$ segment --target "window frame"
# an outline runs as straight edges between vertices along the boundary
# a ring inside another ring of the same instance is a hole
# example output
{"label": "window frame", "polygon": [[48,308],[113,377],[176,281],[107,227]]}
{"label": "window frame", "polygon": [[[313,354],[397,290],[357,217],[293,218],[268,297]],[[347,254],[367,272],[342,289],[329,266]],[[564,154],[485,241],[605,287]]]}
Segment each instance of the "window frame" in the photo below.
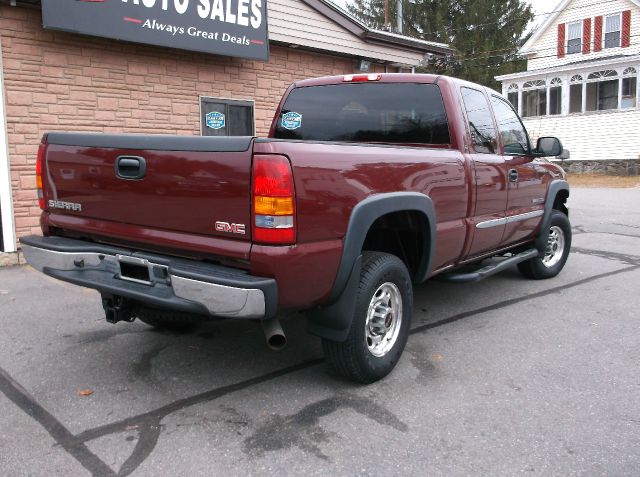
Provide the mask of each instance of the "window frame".
{"label": "window frame", "polygon": [[[638,92],[638,75],[637,71],[635,67],[626,67],[621,76],[621,82],[620,86],[621,90],[620,99],[620,106],[619,104],[621,110],[627,110],[634,109],[638,107],[638,100],[637,96]],[[633,104],[629,106],[624,106],[625,99],[633,99]],[[625,95],[625,81],[629,82],[629,94]],[[634,87],[631,87],[633,82],[632,80],[635,80],[635,84]]]}
{"label": "window frame", "polygon": [[[621,76],[617,70],[609,69],[607,70],[601,70],[592,72],[588,74],[585,83],[585,90],[586,88],[584,107],[584,111],[588,113],[595,113],[605,111],[615,111],[621,109],[621,101],[619,93],[621,86]],[[616,107],[612,108],[602,109],[598,107],[600,102],[601,94],[601,83],[613,82],[617,82],[616,93]],[[589,109],[589,96],[590,86],[594,84],[596,85],[595,95],[596,93],[595,102],[596,109]]]}
{"label": "window frame", "polygon": [[[566,34],[567,35],[566,40],[566,44],[565,51],[566,55],[577,54],[582,53],[582,49],[584,33],[584,21],[582,20],[573,22],[567,23]],[[572,25],[579,25],[579,37],[573,38],[569,38],[569,33]],[[573,40],[579,40],[578,47],[576,51],[570,51],[570,46],[569,42]]]}
{"label": "window frame", "polygon": [[[547,100],[546,102],[547,112],[547,116],[557,116],[562,115],[563,111],[563,92],[564,88],[562,79],[558,77],[554,77],[549,83]],[[551,112],[552,96],[553,93],[558,93],[557,104],[558,108],[558,112]]]}
{"label": "window frame", "polygon": [[[522,117],[538,117],[547,116],[548,99],[547,95],[548,87],[546,80],[542,79],[533,79],[523,83],[522,94]],[[524,110],[527,103],[525,96],[531,92],[537,92],[536,109],[538,110],[538,114],[529,115],[525,115]],[[544,108],[541,108],[540,99],[540,93],[544,98]]]}
{"label": "window frame", "polygon": [[[466,120],[466,128],[469,134],[471,140],[470,143],[474,153],[478,154],[495,155],[501,155],[500,144],[498,137],[499,132],[497,127],[493,110],[489,96],[482,90],[466,86],[460,86],[459,92],[463,107]],[[479,149],[479,147],[487,147],[478,145],[473,140],[473,136],[471,128],[471,122],[469,117],[469,113],[466,102],[465,103],[463,91],[464,89],[481,94],[486,103],[488,115],[490,119],[494,134],[493,141],[493,147],[494,151],[484,151]]]}
{"label": "window frame", "polygon": [[[497,137],[499,137],[500,148],[502,155],[517,157],[527,157],[532,155],[533,149],[530,137],[521,117],[520,116],[517,111],[509,101],[500,96],[491,93],[489,102],[491,106],[494,119],[495,124],[496,122]],[[513,111],[521,126],[526,137],[529,150],[525,154],[508,153],[505,151],[505,147],[496,113],[492,101],[493,98],[502,102],[509,107]]]}
{"label": "window frame", "polygon": [[[584,113],[585,109],[585,82],[584,77],[582,73],[579,73],[572,75],[569,81],[568,94],[569,94],[568,103],[569,108],[567,112],[569,115],[574,114],[579,114]],[[579,93],[580,103],[580,107],[579,111],[571,111],[572,101],[572,90],[576,90],[575,86],[579,86],[580,94]]]}
{"label": "window frame", "polygon": [[[603,44],[603,49],[617,48],[621,47],[622,31],[622,15],[620,12],[614,14],[606,15],[604,19]],[[607,32],[607,22],[609,18],[613,18],[618,16],[618,21],[619,29],[611,32]],[[617,33],[617,44],[611,46],[607,46],[607,35],[613,33]]]}
{"label": "window frame", "polygon": [[[507,98],[508,100],[516,110],[519,109],[519,93],[520,89],[518,85],[519,84],[513,83],[511,84],[510,84],[507,90]],[[517,104],[513,104],[510,99],[509,99],[511,95],[515,95],[515,103]]]}
{"label": "window frame", "polygon": [[[203,107],[204,101],[208,101],[215,103],[225,104],[227,113],[225,116],[228,118],[229,106],[243,106],[251,108],[251,116],[252,132],[251,136],[256,136],[257,123],[256,120],[256,101],[251,99],[224,98],[204,95],[199,95],[199,114],[200,136],[205,137],[204,132],[205,130],[203,114]],[[237,136],[233,136],[225,135],[224,137],[239,137]]]}

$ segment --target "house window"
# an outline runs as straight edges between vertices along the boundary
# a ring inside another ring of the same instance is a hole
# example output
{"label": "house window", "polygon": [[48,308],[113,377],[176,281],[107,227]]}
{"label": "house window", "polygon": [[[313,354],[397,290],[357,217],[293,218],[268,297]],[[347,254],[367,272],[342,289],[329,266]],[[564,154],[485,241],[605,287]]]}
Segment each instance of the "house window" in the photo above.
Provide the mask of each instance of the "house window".
{"label": "house window", "polygon": [[582,34],[583,32],[582,21],[568,24],[568,33],[567,54],[581,53],[582,48]]}
{"label": "house window", "polygon": [[254,136],[254,101],[244,101],[223,99],[206,97],[201,97],[201,131],[203,136]]}
{"label": "house window", "polygon": [[543,80],[537,80],[524,83],[523,87],[522,116],[524,117],[539,116],[546,114],[546,82]]}
{"label": "house window", "polygon": [[560,78],[555,78],[551,80],[549,92],[549,115],[557,115],[561,114],[562,106],[562,82]]}
{"label": "house window", "polygon": [[617,109],[618,105],[619,79],[617,79],[617,72],[612,70],[607,70],[590,74],[587,79],[588,81],[587,86],[586,111],[595,111]]}
{"label": "house window", "polygon": [[583,79],[581,75],[575,75],[570,79],[569,100],[569,113],[580,113],[583,111],[582,104],[583,89],[584,87],[583,83]]}
{"label": "house window", "polygon": [[614,14],[606,17],[605,22],[605,48],[615,48],[620,47],[621,33],[621,14]]}
{"label": "house window", "polygon": [[635,108],[637,99],[636,97],[637,93],[637,73],[635,68],[630,67],[625,69],[623,73],[622,84],[622,89],[621,108],[626,109],[631,108]]}
{"label": "house window", "polygon": [[509,101],[517,111],[518,109],[518,89],[519,89],[517,84],[511,84],[508,88],[508,92],[507,96]]}

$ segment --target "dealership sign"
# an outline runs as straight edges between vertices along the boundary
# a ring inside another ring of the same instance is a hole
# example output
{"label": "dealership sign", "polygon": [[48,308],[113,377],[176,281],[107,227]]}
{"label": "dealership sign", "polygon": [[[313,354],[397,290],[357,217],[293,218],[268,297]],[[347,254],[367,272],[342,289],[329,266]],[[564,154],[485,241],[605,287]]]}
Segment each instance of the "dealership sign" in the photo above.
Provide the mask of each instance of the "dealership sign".
{"label": "dealership sign", "polygon": [[42,0],[44,27],[54,29],[103,37],[235,57],[268,60],[269,54],[266,0]]}

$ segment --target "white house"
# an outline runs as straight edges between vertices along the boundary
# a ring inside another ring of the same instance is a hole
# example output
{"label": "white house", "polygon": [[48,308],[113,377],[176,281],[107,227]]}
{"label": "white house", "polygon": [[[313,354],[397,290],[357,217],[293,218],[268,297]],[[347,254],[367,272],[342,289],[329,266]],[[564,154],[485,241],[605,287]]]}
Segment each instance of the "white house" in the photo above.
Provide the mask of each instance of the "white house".
{"label": "white house", "polygon": [[571,154],[570,169],[582,171],[614,169],[618,171],[637,174],[640,162],[640,111],[638,102],[639,86],[637,78],[640,71],[640,0],[562,0],[547,19],[532,35],[519,52],[528,59],[527,71],[495,77],[502,82],[503,93],[518,110],[532,138],[551,135],[559,137]]}

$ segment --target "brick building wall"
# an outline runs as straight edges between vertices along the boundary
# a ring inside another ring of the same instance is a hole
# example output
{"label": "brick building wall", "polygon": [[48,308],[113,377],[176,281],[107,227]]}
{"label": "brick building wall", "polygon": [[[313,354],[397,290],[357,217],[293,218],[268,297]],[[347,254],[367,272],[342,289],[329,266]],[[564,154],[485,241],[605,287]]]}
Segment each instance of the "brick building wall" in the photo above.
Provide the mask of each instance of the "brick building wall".
{"label": "brick building wall", "polygon": [[122,133],[146,133],[200,135],[200,96],[255,100],[256,129],[258,135],[266,135],[279,100],[289,84],[300,78],[354,72],[356,60],[271,46],[271,60],[267,63],[250,60],[223,57],[107,40],[86,36],[43,30],[40,10],[0,4],[0,39],[2,48],[7,124],[16,231],[17,236],[40,233],[38,208],[35,187],[35,164],[38,146],[43,133],[51,130]]}

